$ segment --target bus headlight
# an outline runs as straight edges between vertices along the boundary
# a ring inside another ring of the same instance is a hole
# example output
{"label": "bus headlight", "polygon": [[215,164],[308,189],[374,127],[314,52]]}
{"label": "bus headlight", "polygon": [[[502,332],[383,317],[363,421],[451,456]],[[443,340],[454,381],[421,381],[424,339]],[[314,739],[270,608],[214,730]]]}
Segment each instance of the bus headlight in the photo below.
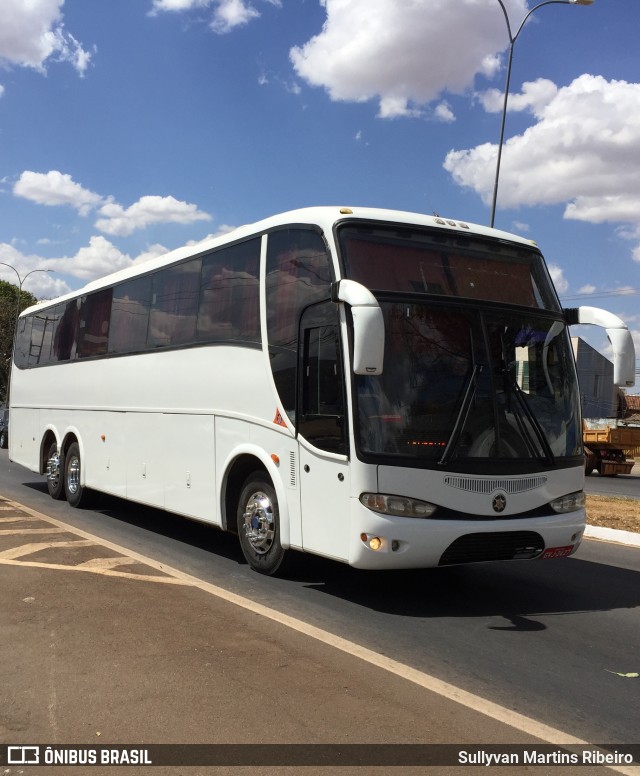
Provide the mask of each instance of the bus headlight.
{"label": "bus headlight", "polygon": [[566,495],[551,502],[550,505],[556,513],[566,513],[579,510],[584,507],[586,502],[584,491],[577,492]]}
{"label": "bus headlight", "polygon": [[376,512],[389,515],[405,517],[422,518],[428,518],[435,512],[437,506],[428,502],[399,496],[374,493],[363,493],[360,497],[361,503],[366,507]]}

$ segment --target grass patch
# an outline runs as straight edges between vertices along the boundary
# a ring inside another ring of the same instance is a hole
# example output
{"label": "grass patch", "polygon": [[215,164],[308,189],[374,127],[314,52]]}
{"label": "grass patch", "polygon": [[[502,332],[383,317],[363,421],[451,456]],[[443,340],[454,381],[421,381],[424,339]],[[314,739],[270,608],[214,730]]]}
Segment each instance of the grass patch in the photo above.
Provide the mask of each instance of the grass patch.
{"label": "grass patch", "polygon": [[587,524],[591,525],[640,533],[640,500],[621,497],[612,497],[593,495],[586,495]]}

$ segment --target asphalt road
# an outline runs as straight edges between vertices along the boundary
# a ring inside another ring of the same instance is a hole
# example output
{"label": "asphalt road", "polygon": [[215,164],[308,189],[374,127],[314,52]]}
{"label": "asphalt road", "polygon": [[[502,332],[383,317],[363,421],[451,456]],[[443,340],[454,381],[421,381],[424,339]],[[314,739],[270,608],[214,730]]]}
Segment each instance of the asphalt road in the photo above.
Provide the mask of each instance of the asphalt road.
{"label": "asphalt road", "polygon": [[630,475],[618,475],[614,477],[603,477],[596,473],[593,473],[585,478],[585,491],[590,494],[610,496],[617,496],[640,499],[640,464],[636,463]]}
{"label": "asphalt road", "polygon": [[[640,550],[587,540],[573,559],[459,567],[387,574],[361,572],[318,558],[302,556],[287,579],[264,578],[250,571],[244,563],[236,539],[208,527],[157,510],[145,508],[110,497],[96,496],[92,509],[76,510],[48,498],[44,479],[8,462],[6,451],[0,451],[0,494],[93,534],[297,618],[585,740],[596,743],[637,743],[640,724],[639,679],[619,675],[640,672]],[[256,671],[270,671],[269,667],[257,665]]]}

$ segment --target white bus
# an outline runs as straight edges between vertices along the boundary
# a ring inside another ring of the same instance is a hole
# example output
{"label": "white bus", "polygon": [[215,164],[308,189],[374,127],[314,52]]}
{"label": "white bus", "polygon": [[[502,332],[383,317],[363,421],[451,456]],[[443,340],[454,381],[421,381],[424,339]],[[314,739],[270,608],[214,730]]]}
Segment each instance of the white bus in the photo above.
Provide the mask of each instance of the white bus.
{"label": "white bus", "polygon": [[289,212],[103,278],[74,293],[27,309],[19,319],[11,381],[10,458],[46,476],[50,495],[79,507],[88,488],[167,510],[237,533],[246,561],[257,571],[273,575],[290,549],[314,553],[366,569],[416,568],[473,562],[569,556],[579,547],[584,528],[584,467],[578,385],[567,327],[578,322],[604,324],[614,347],[616,383],[633,384],[634,354],[630,334],[621,319],[595,308],[562,309],[542,257],[533,242],[503,232],[440,217],[384,210],[322,207]]}

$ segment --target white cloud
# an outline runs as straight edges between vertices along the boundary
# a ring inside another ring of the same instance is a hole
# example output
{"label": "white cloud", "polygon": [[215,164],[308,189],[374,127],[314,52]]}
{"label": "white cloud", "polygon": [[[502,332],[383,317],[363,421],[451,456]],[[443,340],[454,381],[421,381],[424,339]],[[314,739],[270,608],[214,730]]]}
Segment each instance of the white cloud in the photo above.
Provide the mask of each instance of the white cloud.
{"label": "white cloud", "polygon": [[126,236],[138,229],[144,228],[151,224],[160,223],[173,223],[188,224],[202,220],[212,220],[210,215],[197,209],[197,205],[177,200],[171,196],[164,197],[149,195],[143,197],[126,209],[120,204],[113,202],[108,202],[101,207],[99,212],[102,217],[95,224],[100,231],[111,235]]}
{"label": "white cloud", "polygon": [[101,231],[109,235],[127,236],[138,230],[153,224],[166,223],[188,224],[204,220],[212,220],[210,215],[198,209],[196,205],[178,200],[171,196],[145,195],[126,209],[111,197],[104,197],[85,188],[80,184],[75,182],[70,175],[54,170],[47,173],[23,172],[13,188],[14,195],[27,199],[38,204],[50,206],[70,206],[77,210],[82,216],[86,216],[91,210],[97,210],[100,216],[94,225]]}
{"label": "white cloud", "polygon": [[74,36],[65,30],[62,20],[63,0],[2,0],[2,24],[0,24],[0,60],[13,65],[33,68],[41,72],[45,72],[45,63],[49,60],[71,63],[79,74],[83,75],[89,64],[92,55],[84,49]]}
{"label": "white cloud", "polygon": [[209,240],[226,235],[236,230],[239,227],[226,224],[221,224],[215,232],[209,234],[203,238],[196,240],[191,240],[186,243],[186,246],[196,246],[209,241]]}
{"label": "white cloud", "polygon": [[562,295],[562,294],[566,293],[569,287],[569,283],[564,276],[562,268],[553,264],[549,264],[548,269],[558,294]]}
{"label": "white cloud", "polygon": [[437,119],[444,122],[449,123],[453,122],[456,120],[453,112],[450,105],[445,100],[436,106],[434,113]]}
{"label": "white cloud", "polygon": [[[499,196],[499,206],[510,207],[567,203],[564,217],[597,223],[608,221],[615,222],[640,223],[640,189],[638,185],[638,160],[640,156],[640,85],[621,81],[607,81],[604,77],[585,74],[554,93],[546,81],[525,85],[522,95],[514,95],[514,104],[531,109],[538,120],[521,135],[509,138],[503,148]],[[448,152],[444,165],[459,185],[475,189],[488,204],[491,197],[497,150],[496,144],[484,144],[471,149]]]}
{"label": "white cloud", "polygon": [[[245,0],[153,0],[151,15],[155,15],[159,12],[184,12],[199,9],[212,9],[212,14],[210,26],[216,33],[225,34],[236,28],[247,24],[253,19],[258,18],[261,14],[253,5]],[[281,0],[262,0],[276,7],[281,7]]]}
{"label": "white cloud", "polygon": [[43,205],[52,206],[68,205],[77,210],[82,215],[86,215],[93,208],[103,202],[102,197],[73,181],[70,175],[61,173],[55,169],[44,174],[28,171],[23,172],[13,188],[13,194]]}
{"label": "white cloud", "polygon": [[7,267],[0,265],[0,279],[4,280],[15,285],[18,279],[16,271],[23,282],[23,288],[38,298],[53,298],[68,292],[70,288],[61,278],[53,273],[32,270],[54,269],[49,266],[48,260],[33,254],[24,254],[13,246],[7,243],[0,243],[0,261],[10,265],[15,268],[15,272]]}
{"label": "white cloud", "polygon": [[91,280],[131,266],[133,262],[129,256],[122,252],[101,235],[90,237],[89,245],[80,248],[74,256],[47,260],[47,265],[58,272],[71,275],[84,280]]}
{"label": "white cloud", "polygon": [[191,10],[197,8],[207,7],[211,4],[211,0],[153,0],[152,10],[151,13],[154,14],[160,11],[178,12]]}
{"label": "white cloud", "polygon": [[[328,15],[322,31],[304,44],[290,49],[290,59],[298,75],[312,85],[324,87],[333,101],[363,101],[379,99],[379,116],[386,118],[421,115],[419,107],[436,99],[444,91],[461,93],[472,87],[476,74],[491,76],[499,69],[500,61],[496,53],[505,48],[505,29],[498,3],[488,9],[487,4],[478,0],[413,0],[409,3],[398,4],[397,0],[320,0]],[[528,9],[525,0],[506,0],[508,11],[515,18],[522,17]]]}
{"label": "white cloud", "polygon": [[216,6],[214,12],[214,17],[210,25],[214,31],[220,33],[225,33],[230,31],[236,27],[247,24],[252,19],[260,16],[259,12],[252,6],[242,0],[220,0]]}
{"label": "white cloud", "polygon": [[[553,82],[547,79],[539,79],[533,82],[524,83],[520,94],[510,94],[507,103],[508,112],[530,111],[537,117],[541,117],[545,108],[550,104],[557,94],[558,88]],[[496,89],[491,89],[477,95],[486,112],[495,113],[502,112],[504,104],[504,92]]]}
{"label": "white cloud", "polygon": [[589,284],[588,284],[583,286],[578,290],[578,294],[592,295],[596,290],[597,290],[595,285]]}
{"label": "white cloud", "polygon": [[[5,262],[16,268],[19,275],[23,278],[34,269],[47,269],[53,272],[35,272],[28,277],[25,288],[39,298],[53,298],[71,291],[70,287],[61,275],[71,276],[86,282],[149,260],[167,253],[168,249],[161,245],[153,244],[135,258],[121,251],[102,235],[95,235],[90,238],[88,245],[82,247],[73,255],[54,258],[46,258],[33,254],[22,253],[10,244],[0,243],[0,262]],[[16,284],[17,276],[8,268],[0,265],[0,279]]]}
{"label": "white cloud", "polygon": [[140,254],[133,260],[132,264],[141,264],[166,254],[170,249],[160,244],[154,244],[147,247],[147,249]]}

